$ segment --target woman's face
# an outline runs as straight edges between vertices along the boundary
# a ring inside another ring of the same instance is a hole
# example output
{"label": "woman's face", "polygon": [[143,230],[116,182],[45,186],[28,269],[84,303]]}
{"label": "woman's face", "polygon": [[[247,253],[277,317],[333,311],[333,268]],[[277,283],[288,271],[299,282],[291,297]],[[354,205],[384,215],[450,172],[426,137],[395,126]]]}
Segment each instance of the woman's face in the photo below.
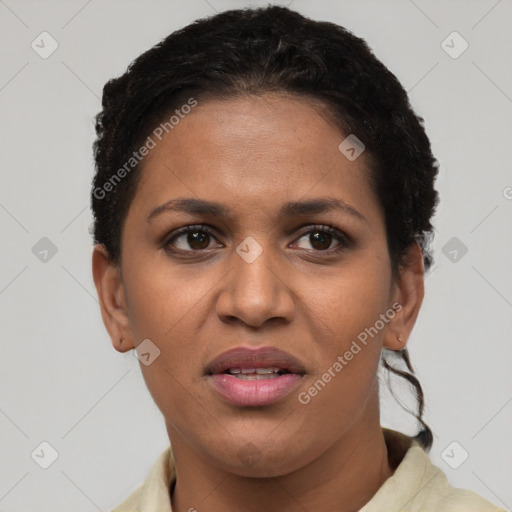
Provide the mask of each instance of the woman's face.
{"label": "woman's face", "polygon": [[[125,343],[113,342],[120,352],[146,341],[141,369],[151,395],[164,416],[173,446],[187,445],[199,456],[223,469],[243,475],[274,476],[293,471],[320,456],[350,432],[378,421],[378,388],[376,376],[382,345],[392,345],[400,315],[390,308],[400,296],[392,278],[383,213],[369,183],[364,154],[351,161],[338,147],[345,137],[312,102],[286,95],[268,95],[198,103],[144,158],[141,179],[123,227],[119,307],[114,315]],[[230,357],[212,368],[212,362],[226,351],[242,347],[249,351]],[[181,202],[182,208],[173,208],[179,198],[216,204],[217,209]],[[264,347],[285,351],[296,364],[259,349]],[[186,226],[193,226],[190,233],[175,233]],[[278,368],[280,372],[265,373],[264,368]],[[251,366],[261,368],[257,378]]]}

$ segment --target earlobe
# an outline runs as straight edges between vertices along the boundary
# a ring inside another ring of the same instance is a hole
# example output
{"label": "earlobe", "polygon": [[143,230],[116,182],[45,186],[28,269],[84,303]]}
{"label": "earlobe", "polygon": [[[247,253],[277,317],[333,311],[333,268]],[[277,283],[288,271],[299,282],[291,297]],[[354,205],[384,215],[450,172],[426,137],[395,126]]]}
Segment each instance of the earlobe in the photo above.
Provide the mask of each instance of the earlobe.
{"label": "earlobe", "polygon": [[111,261],[107,250],[104,245],[99,244],[94,247],[92,258],[92,267],[93,277],[100,304],[102,318],[105,326],[111,338],[114,349],[120,352],[125,352],[134,348],[133,338],[131,332],[130,324],[127,310],[123,284],[120,270],[117,264]]}
{"label": "earlobe", "polygon": [[390,322],[384,338],[384,347],[396,351],[405,348],[408,339],[415,324],[424,296],[424,277],[423,256],[421,248],[418,243],[415,242],[409,246],[404,257],[404,265],[400,268],[398,277],[395,284],[394,302],[400,304],[400,310],[396,312],[394,317]]}

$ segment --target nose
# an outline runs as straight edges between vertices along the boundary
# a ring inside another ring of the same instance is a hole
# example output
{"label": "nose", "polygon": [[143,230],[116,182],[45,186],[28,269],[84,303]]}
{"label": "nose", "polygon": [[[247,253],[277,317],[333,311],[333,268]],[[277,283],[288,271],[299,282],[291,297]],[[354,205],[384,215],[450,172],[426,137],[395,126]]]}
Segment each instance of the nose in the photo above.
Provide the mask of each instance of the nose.
{"label": "nose", "polygon": [[217,299],[216,310],[219,319],[226,323],[233,323],[240,322],[246,325],[256,328],[263,326],[267,321],[288,323],[292,320],[294,312],[294,292],[287,281],[286,274],[272,255],[270,249],[264,249],[255,260],[245,259],[237,253],[233,252],[231,269],[227,275]]}

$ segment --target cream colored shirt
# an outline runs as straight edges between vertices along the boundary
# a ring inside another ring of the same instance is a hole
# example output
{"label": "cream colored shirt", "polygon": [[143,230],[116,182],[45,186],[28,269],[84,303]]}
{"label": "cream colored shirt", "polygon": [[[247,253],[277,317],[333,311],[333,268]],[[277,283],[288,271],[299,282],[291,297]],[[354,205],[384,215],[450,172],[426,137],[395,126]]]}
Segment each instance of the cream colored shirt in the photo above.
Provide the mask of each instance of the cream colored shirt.
{"label": "cream colored shirt", "polygon": [[[383,429],[388,451],[388,456],[392,467],[396,467],[394,474],[388,478],[372,498],[359,512],[506,512],[501,508],[497,507],[471,491],[452,487],[443,472],[431,462],[424,450],[416,441],[396,431]],[[112,512],[172,512],[170,497],[170,488],[175,479],[175,467],[170,445],[159,457],[153,466],[144,484],[138,488],[121,504]]]}

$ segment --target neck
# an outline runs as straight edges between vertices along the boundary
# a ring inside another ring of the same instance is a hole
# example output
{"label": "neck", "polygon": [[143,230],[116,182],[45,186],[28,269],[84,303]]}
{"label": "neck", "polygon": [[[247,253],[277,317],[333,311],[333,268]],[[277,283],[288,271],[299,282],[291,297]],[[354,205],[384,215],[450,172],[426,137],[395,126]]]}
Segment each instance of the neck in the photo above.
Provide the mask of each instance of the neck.
{"label": "neck", "polygon": [[186,512],[206,510],[213,512],[231,510],[295,512],[298,507],[305,510],[318,510],[344,512],[356,512],[366,504],[393,472],[388,460],[387,446],[379,422],[370,428],[357,427],[344,434],[331,448],[309,464],[291,473],[271,478],[251,478],[224,471],[207,463],[175,430],[169,429],[174,458],[177,470],[177,481],[172,497],[172,508],[174,512]]}

